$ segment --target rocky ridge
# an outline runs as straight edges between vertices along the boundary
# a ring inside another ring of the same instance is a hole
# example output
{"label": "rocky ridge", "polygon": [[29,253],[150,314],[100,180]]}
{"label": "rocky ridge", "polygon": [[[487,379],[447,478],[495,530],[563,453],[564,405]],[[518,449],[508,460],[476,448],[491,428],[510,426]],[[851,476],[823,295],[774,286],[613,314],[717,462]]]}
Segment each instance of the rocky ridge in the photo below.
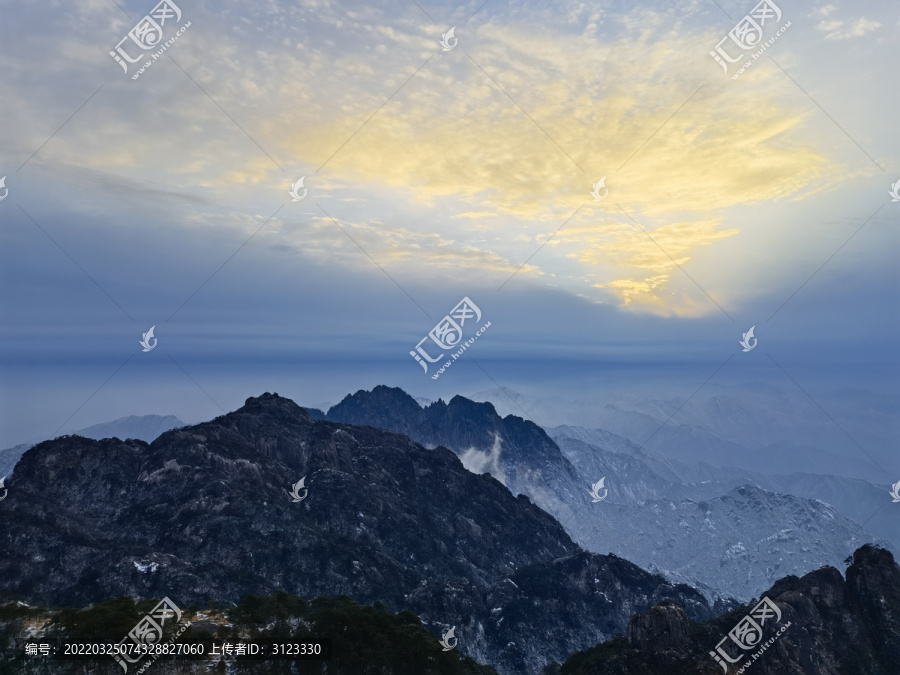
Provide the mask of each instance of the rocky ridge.
{"label": "rocky ridge", "polygon": [[42,443],[25,452],[8,484],[9,494],[0,505],[0,598],[57,606],[83,606],[125,595],[137,599],[168,596],[180,604],[237,601],[245,594],[283,591],[303,597],[347,595],[362,603],[382,602],[392,611],[413,610],[436,635],[455,625],[461,651],[503,673],[537,673],[544,664],[624,630],[630,616],[668,598],[679,601],[695,619],[709,618],[717,612],[696,590],[684,585],[674,585],[619,558],[581,551],[554,519],[522,495],[515,497],[494,477],[468,472],[454,453],[442,447],[427,449],[398,433],[313,419],[296,404],[273,393],[247,399],[243,408],[208,422],[168,431],[149,444],[139,440],[93,440],[71,435]]}

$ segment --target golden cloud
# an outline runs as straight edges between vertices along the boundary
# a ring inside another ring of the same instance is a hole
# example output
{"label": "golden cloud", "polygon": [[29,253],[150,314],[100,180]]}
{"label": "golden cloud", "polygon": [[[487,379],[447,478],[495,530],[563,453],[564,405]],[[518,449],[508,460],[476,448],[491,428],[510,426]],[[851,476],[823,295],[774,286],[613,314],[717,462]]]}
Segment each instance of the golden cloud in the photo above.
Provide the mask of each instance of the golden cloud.
{"label": "golden cloud", "polygon": [[[180,48],[189,69],[200,52],[205,58],[193,68],[202,84],[213,84],[215,100],[288,169],[281,171],[199,94],[202,105],[167,110],[190,124],[196,142],[188,146],[174,137],[152,150],[128,140],[128,128],[117,128],[111,144],[92,161],[111,165],[148,164],[157,155],[166,157],[166,172],[192,175],[196,185],[222,190],[270,185],[285,200],[288,185],[306,172],[308,183],[350,209],[369,199],[367,213],[347,215],[353,235],[378,262],[427,279],[435,270],[470,269],[501,276],[546,244],[521,274],[523,280],[551,274],[576,295],[595,289],[629,307],[662,311],[676,265],[688,265],[700,250],[739,233],[735,228],[721,229],[729,210],[782,199],[810,196],[830,187],[842,171],[805,129],[810,106],[797,100],[795,86],[776,69],[760,63],[742,77],[738,89],[706,53],[720,38],[719,29],[699,31],[674,22],[674,14],[637,9],[622,17],[595,16],[579,36],[567,25],[479,22],[459,31],[459,48],[441,53],[426,28],[407,19],[379,21],[341,14],[348,45],[330,50],[294,44],[281,50],[273,46],[237,62],[231,42],[197,36]],[[341,264],[359,264],[358,251],[332,224],[316,218],[303,239],[288,242],[312,255],[330,255]],[[415,227],[383,228],[371,215],[374,209],[408,211],[411,203],[420,214]],[[610,195],[600,204],[591,202],[590,185],[605,176]],[[618,204],[646,227],[658,246],[630,227]],[[618,28],[614,37],[598,37],[598,20]],[[547,237],[579,206],[579,214],[548,242]],[[702,303],[682,311],[710,311]]]}

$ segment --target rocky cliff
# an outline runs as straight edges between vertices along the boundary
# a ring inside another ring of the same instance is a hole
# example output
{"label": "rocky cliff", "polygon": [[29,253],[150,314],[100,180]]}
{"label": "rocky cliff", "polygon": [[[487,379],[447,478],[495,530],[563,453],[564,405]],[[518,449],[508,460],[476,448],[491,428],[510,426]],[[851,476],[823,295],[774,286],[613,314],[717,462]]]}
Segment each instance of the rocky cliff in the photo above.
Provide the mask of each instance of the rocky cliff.
{"label": "rocky cliff", "polygon": [[[755,675],[896,675],[900,668],[900,569],[889,551],[866,545],[855,552],[844,577],[834,567],[825,567],[800,577],[784,577],[764,594],[762,609],[756,600],[716,619],[695,624],[678,604],[669,601],[633,617],[623,635],[572,656],[559,668],[551,666],[544,672],[562,675],[643,675],[650,673],[677,675],[729,675],[746,672]],[[730,632],[747,645],[746,649],[729,637]]]}
{"label": "rocky cliff", "polygon": [[405,436],[379,429],[315,420],[291,401],[269,393],[247,400],[241,409],[203,424],[167,431],[150,444],[137,440],[92,440],[72,435],[39,444],[24,454],[7,486],[10,493],[0,505],[0,598],[57,606],[82,606],[122,596],[138,599],[168,596],[180,604],[238,601],[245,593],[271,593],[281,590],[303,597],[347,595],[362,603],[382,602],[392,611],[413,610],[435,634],[455,625],[461,651],[506,673],[538,672],[543,665],[623,631],[630,615],[672,597],[696,619],[710,618],[714,613],[701,595],[688,586],[676,586],[617,557],[584,553],[557,522],[523,496],[515,497],[497,479],[468,472],[454,453],[444,448],[426,449]]}

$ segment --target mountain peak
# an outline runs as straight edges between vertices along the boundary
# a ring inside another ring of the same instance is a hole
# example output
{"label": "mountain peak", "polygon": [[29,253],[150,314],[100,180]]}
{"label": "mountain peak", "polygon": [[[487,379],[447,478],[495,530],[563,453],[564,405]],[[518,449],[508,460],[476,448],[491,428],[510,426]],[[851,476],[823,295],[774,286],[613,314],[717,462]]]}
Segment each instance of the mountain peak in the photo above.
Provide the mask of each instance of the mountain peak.
{"label": "mountain peak", "polygon": [[[401,388],[378,385],[370,391],[362,390],[347,396],[327,412],[327,420],[357,425],[375,426],[413,437],[412,431],[424,421],[425,412],[419,403]],[[429,409],[439,404],[435,403]]]}
{"label": "mountain peak", "polygon": [[281,416],[294,417],[299,417],[305,421],[312,419],[306,411],[292,400],[274,393],[265,392],[259,396],[247,398],[243,406],[231,413],[226,414],[224,417],[242,415],[251,412],[266,412],[270,414],[275,413]]}
{"label": "mountain peak", "polygon": [[866,544],[855,551],[845,580],[834,567],[826,566],[803,575],[782,577],[766,592],[743,607],[702,624],[694,623],[677,604],[665,603],[632,617],[626,631],[626,640],[613,640],[572,655],[560,670],[571,675],[615,672],[619,675],[642,675],[647,672],[708,673],[719,672],[712,661],[718,651],[711,651],[716,639],[727,638],[730,628],[751,614],[763,597],[778,609],[757,639],[776,647],[755,653],[735,651],[735,645],[726,639],[725,652],[736,656],[732,672],[742,672],[752,663],[758,673],[878,673],[897,672],[900,637],[894,611],[900,602],[900,570],[889,550]]}
{"label": "mountain peak", "polygon": [[399,387],[392,387],[385,385],[376,385],[372,390],[373,394],[387,393],[401,396],[405,397],[412,398],[405,390]]}
{"label": "mountain peak", "polygon": [[460,395],[455,395],[446,406],[447,408],[454,409],[466,414],[470,414],[485,420],[507,421],[509,418],[520,419],[513,415],[502,416],[491,402],[481,402],[470,399]]}
{"label": "mountain peak", "polygon": [[260,407],[264,408],[269,407],[278,407],[287,409],[294,407],[299,408],[295,402],[290,399],[283,397],[276,393],[266,392],[256,397],[248,397],[245,401],[244,406],[236,412],[246,408],[252,409]]}
{"label": "mountain peak", "polygon": [[[139,440],[58,438],[30,450],[22,459],[0,512],[0,533],[15,544],[15,556],[0,556],[0,596],[58,605],[85,604],[120,595],[143,599],[168,595],[186,604],[205,601],[234,602],[248,593],[284,591],[301,596],[348,595],[363,602],[381,601],[393,611],[408,609],[443,627],[458,626],[463,650],[504,665],[503,673],[537,672],[544,664],[623,630],[629,615],[669,596],[696,610],[696,618],[709,618],[712,610],[695,590],[673,587],[633,565],[580,551],[557,521],[527,499],[515,497],[495,479],[467,471],[458,457],[442,447],[430,451],[402,435],[375,428],[312,420],[295,402],[269,392],[246,400],[244,407],[207,422],[168,432],[149,445]],[[533,597],[552,604],[550,611],[532,611]],[[447,418],[446,423],[466,431],[461,418]],[[530,645],[521,653],[505,648],[511,643]],[[396,391],[384,388],[374,394],[396,396]],[[551,630],[557,624],[570,627],[561,633]],[[297,499],[298,480],[306,480]],[[70,540],[81,542],[73,552]]]}
{"label": "mountain peak", "polygon": [[248,397],[245,402],[245,405],[248,405],[254,402],[259,401],[276,400],[284,398],[280,396],[275,392],[272,393],[266,392],[257,397]]}

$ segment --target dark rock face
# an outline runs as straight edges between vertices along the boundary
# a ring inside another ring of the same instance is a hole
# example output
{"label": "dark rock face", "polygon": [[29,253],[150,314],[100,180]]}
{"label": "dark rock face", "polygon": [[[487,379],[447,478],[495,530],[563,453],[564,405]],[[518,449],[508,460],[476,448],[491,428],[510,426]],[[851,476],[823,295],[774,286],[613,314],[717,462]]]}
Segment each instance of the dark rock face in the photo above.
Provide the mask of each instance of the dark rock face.
{"label": "dark rock face", "polygon": [[[402,389],[377,385],[371,392],[361,391],[346,397],[327,412],[327,420],[357,425],[369,425],[404,434],[427,447],[444,446],[459,453],[471,448],[490,449],[499,438],[507,465],[507,476],[514,482],[524,482],[522,477],[517,475],[516,466],[525,466],[531,469],[554,466],[566,467],[574,480],[577,475],[554,442],[545,431],[532,422],[513,415],[502,418],[497,414],[492,404],[475,402],[457,395],[447,403],[439,400],[423,408]],[[526,492],[510,484],[512,492]]]}
{"label": "dark rock face", "polygon": [[[306,598],[345,594],[362,603],[382,602],[393,611],[412,610],[436,633],[455,625],[460,649],[480,661],[494,664],[502,672],[537,672],[551,657],[560,660],[573,649],[582,649],[624,629],[629,615],[669,597],[679,602],[698,620],[713,616],[702,596],[688,587],[675,587],[621,559],[581,552],[555,520],[523,496],[515,497],[493,477],[466,472],[455,454],[441,447],[429,451],[406,437],[383,430],[315,420],[292,402],[271,393],[247,400],[243,408],[209,422],[164,433],[151,444],[136,440],[92,440],[72,435],[37,445],[23,456],[7,486],[10,493],[0,505],[0,598],[46,604],[83,606],[123,595],[135,598],[170,597],[180,605],[238,601],[245,593],[272,593],[280,589]],[[292,501],[291,487],[305,476],[301,502]]]}
{"label": "dark rock face", "polygon": [[[129,439],[133,438],[151,442],[164,432],[174,428],[184,426],[184,422],[171,415],[162,416],[161,415],[128,416],[110,422],[95,425],[76,431],[75,435],[96,439],[112,438]],[[17,462],[24,453],[37,443],[29,442],[9,448],[0,449],[0,478],[11,475]]]}
{"label": "dark rock face", "polygon": [[[329,409],[326,418],[330,420],[358,426],[369,425],[403,434],[415,439],[425,434],[431,439],[434,434],[425,411],[414,399],[401,389],[378,385],[370,392],[361,390],[354,394],[346,396],[341,402]],[[427,441],[417,441],[429,446]],[[441,400],[438,405],[446,407]]]}
{"label": "dark rock face", "polygon": [[377,385],[372,391],[360,391],[346,397],[327,412],[327,420],[357,425],[369,425],[404,434],[427,447],[445,447],[457,453],[467,467],[476,472],[486,471],[506,485],[513,494],[522,494],[559,520],[578,542],[585,542],[594,528],[592,517],[596,515],[589,494],[590,483],[583,478],[545,431],[530,421],[511,415],[501,419],[491,403],[478,403],[457,395],[448,403],[439,400],[423,408],[402,389]]}
{"label": "dark rock face", "polygon": [[[478,403],[459,396],[422,407],[402,389],[380,386],[348,396],[326,413],[330,421],[374,426],[402,433],[427,447],[444,446],[457,453],[465,466],[476,473],[488,472],[516,494],[523,494],[558,520],[581,547],[596,553],[611,552],[664,575],[673,583],[687,583],[706,590],[709,601],[729,604],[728,595],[747,601],[786,574],[803,574],[824,564],[837,565],[863,543],[882,543],[822,502],[783,495],[745,485],[727,470],[704,476],[711,467],[701,467],[688,486],[678,472],[690,475],[695,469],[643,454],[637,445],[599,430],[556,429],[556,441],[537,425],[511,414],[501,419],[491,403]],[[603,477],[608,478],[608,500],[594,503],[588,488]],[[619,447],[620,452],[611,452],[560,434],[566,433]]]}
{"label": "dark rock face", "polygon": [[[680,597],[687,601],[693,615],[709,615],[707,606],[700,595],[688,586],[672,586],[661,577],[651,580],[631,563],[613,555],[605,556],[581,552],[572,556],[536,564],[517,571],[490,589],[486,605],[490,611],[490,618],[485,623],[485,634],[494,642],[505,647],[498,662],[504,665],[508,672],[529,672],[527,664],[563,660],[576,649],[576,645],[581,639],[583,621],[588,618],[597,630],[609,636],[621,633],[629,618],[638,608],[651,606],[666,598]],[[541,645],[534,634],[536,616],[543,616],[539,628],[553,646]]]}
{"label": "dark rock face", "polygon": [[629,622],[625,637],[629,644],[640,651],[650,653],[656,656],[675,655],[687,648],[690,629],[690,620],[683,608],[673,603],[662,603],[647,612],[635,615]]}
{"label": "dark rock face", "polygon": [[801,675],[892,675],[900,672],[900,569],[888,551],[867,544],[856,551],[844,579],[835,568],[825,567],[799,578],[787,577],[777,582],[764,596],[775,602],[781,614],[780,620],[771,619],[762,625],[763,637],[756,647],[742,652],[729,638],[724,648],[732,658],[741,657],[733,665],[724,660],[727,671],[710,654],[723,637],[757,606],[756,601],[706,623],[693,623],[679,606],[666,602],[633,617],[629,623],[625,639],[618,638],[572,656],[560,669],[561,675],[642,675],[646,673],[696,674],[705,675],[746,672],[762,675],[796,674]]}

